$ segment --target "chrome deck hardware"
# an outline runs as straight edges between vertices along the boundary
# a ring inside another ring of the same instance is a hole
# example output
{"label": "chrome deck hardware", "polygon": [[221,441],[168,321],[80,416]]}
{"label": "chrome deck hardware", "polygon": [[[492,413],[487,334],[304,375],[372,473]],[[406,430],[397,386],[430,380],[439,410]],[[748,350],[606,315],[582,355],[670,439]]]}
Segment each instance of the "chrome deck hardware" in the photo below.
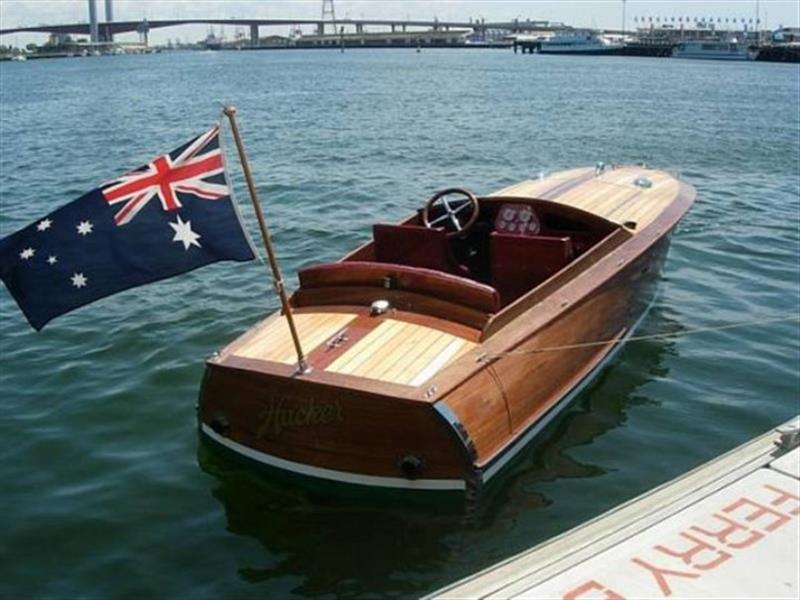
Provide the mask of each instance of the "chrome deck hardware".
{"label": "chrome deck hardware", "polygon": [[776,431],[780,436],[779,440],[775,442],[780,449],[788,451],[800,446],[800,417],[796,417],[795,419],[777,428]]}
{"label": "chrome deck hardware", "polygon": [[384,299],[379,299],[372,302],[370,309],[370,316],[378,316],[384,314],[389,310],[391,306],[389,301]]}

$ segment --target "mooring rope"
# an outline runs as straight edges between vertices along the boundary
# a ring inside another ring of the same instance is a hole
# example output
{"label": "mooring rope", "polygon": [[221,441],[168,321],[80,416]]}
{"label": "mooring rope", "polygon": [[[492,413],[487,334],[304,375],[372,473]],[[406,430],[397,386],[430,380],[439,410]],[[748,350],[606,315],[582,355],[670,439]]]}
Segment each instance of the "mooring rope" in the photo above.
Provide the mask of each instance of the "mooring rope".
{"label": "mooring rope", "polygon": [[538,348],[527,350],[512,351],[482,354],[479,358],[480,362],[504,356],[533,354],[599,346],[618,345],[650,340],[666,339],[701,333],[719,331],[778,322],[796,321],[800,322],[800,315],[795,314],[790,316],[772,317],[727,323],[721,325],[692,328],[669,332],[618,338]]}

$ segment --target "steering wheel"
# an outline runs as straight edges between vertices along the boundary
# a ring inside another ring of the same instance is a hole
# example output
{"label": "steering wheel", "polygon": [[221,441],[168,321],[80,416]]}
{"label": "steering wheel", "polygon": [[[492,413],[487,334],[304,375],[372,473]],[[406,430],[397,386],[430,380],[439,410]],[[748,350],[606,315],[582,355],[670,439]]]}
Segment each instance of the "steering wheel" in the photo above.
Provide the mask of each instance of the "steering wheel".
{"label": "steering wheel", "polygon": [[[431,229],[442,223],[448,237],[462,235],[472,227],[479,215],[479,204],[475,195],[466,189],[456,188],[448,188],[433,195],[427,202],[423,210],[422,217],[424,226]],[[430,218],[431,212],[437,209],[443,209],[444,213],[432,220]],[[451,201],[446,197],[455,194],[464,196],[464,198]]]}

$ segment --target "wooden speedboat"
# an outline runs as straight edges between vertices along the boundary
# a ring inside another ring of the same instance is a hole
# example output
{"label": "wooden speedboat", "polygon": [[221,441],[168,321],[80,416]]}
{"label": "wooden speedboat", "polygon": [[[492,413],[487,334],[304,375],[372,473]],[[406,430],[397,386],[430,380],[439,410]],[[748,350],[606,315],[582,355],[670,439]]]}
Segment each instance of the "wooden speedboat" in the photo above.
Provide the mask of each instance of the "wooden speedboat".
{"label": "wooden speedboat", "polygon": [[398,224],[374,224],[372,239],[336,262],[300,270],[299,286],[290,298],[293,318],[310,369],[299,369],[285,314],[277,313],[254,326],[208,361],[199,403],[202,434],[231,450],[270,466],[307,476],[352,484],[432,490],[471,489],[488,481],[532,439],[612,357],[636,326],[652,300],[673,229],[695,199],[695,189],[666,172],[636,166],[608,167],[597,165],[525,181],[479,199],[465,190],[447,190],[434,196],[422,210]]}

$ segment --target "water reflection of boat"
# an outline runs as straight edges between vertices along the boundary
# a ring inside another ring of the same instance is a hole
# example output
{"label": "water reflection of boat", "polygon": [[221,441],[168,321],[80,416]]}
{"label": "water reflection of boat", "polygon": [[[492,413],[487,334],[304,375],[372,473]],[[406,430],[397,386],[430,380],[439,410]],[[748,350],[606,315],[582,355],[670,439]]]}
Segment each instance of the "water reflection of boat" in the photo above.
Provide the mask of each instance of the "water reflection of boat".
{"label": "water reflection of boat", "polygon": [[694,199],[694,189],[665,172],[639,167],[605,168],[601,166],[563,172],[538,180],[526,181],[479,199],[465,190],[439,192],[416,214],[397,225],[375,224],[372,240],[338,261],[300,271],[300,288],[292,295],[299,344],[309,350],[307,365],[297,363],[286,315],[274,314],[209,360],[201,393],[201,430],[209,438],[232,451],[278,469],[343,483],[418,490],[460,490],[484,485],[553,419],[621,348],[620,342],[635,329],[653,296],[672,230]]}

